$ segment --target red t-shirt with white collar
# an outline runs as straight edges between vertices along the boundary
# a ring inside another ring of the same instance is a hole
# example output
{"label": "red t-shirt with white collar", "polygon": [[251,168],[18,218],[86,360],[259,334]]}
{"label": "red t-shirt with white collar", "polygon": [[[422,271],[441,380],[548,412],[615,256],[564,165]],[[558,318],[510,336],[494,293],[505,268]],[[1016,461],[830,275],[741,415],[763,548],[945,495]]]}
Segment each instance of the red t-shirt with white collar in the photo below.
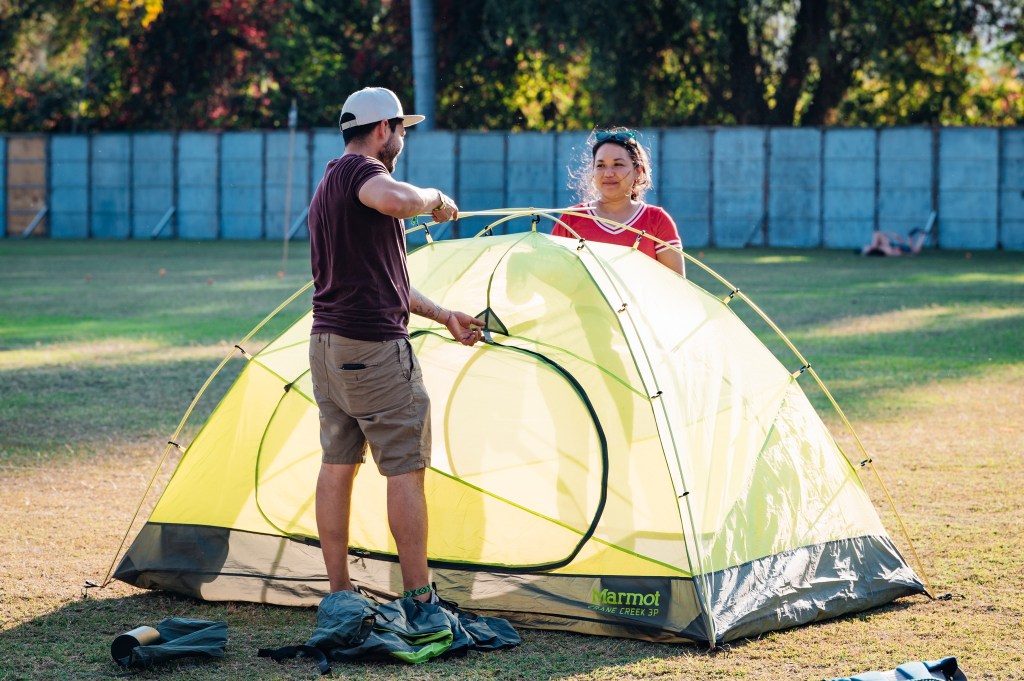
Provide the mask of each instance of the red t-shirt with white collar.
{"label": "red t-shirt with white collar", "polygon": [[[594,206],[588,203],[571,207],[576,212],[583,213],[590,217],[563,214],[560,219],[581,237],[590,240],[632,247],[639,234],[616,224],[606,223],[597,217]],[[665,243],[681,249],[682,245],[676,225],[670,215],[662,208],[641,202],[630,219],[623,224],[656,237]],[[667,246],[647,238],[642,238],[638,249],[656,260],[657,254],[665,250]],[[561,225],[556,223],[551,235],[572,238],[577,237]]]}

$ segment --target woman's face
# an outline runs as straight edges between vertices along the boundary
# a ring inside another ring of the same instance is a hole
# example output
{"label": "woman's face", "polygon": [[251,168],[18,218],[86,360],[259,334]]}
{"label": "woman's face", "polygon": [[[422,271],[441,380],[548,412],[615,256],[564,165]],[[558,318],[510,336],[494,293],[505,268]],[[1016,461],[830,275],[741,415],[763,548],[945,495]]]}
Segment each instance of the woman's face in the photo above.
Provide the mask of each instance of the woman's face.
{"label": "woman's face", "polygon": [[637,170],[629,153],[623,146],[613,142],[607,142],[599,147],[594,157],[594,173],[593,182],[605,201],[621,200],[624,196],[630,199],[637,177]]}

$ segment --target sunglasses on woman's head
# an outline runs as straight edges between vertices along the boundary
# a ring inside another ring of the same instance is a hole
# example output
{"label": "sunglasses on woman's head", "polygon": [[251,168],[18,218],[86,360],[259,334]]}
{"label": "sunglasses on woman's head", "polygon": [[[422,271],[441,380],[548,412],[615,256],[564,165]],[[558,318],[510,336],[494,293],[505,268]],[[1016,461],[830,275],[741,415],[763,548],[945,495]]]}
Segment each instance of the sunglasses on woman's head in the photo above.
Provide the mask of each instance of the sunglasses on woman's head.
{"label": "sunglasses on woman's head", "polygon": [[625,143],[631,140],[635,142],[636,136],[633,131],[621,131],[617,132],[605,131],[599,131],[595,133],[595,138],[596,142],[604,142],[610,140],[622,143]]}

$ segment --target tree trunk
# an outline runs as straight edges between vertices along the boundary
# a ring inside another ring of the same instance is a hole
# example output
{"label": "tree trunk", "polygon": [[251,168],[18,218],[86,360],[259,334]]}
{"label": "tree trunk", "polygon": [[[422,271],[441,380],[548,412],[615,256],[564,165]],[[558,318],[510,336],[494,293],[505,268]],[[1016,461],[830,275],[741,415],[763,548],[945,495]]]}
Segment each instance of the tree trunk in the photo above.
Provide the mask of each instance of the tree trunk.
{"label": "tree trunk", "polygon": [[795,26],[787,55],[786,66],[780,77],[775,108],[769,113],[768,122],[775,125],[793,125],[795,121],[795,109],[806,86],[812,58],[818,56],[820,69],[820,61],[828,51],[829,29],[828,21],[829,11],[828,0],[802,0],[795,18]]}
{"label": "tree trunk", "polygon": [[435,56],[433,0],[411,0],[412,48],[414,99],[414,113],[426,117],[419,125],[420,130],[433,130],[435,126],[436,92],[436,60]]}
{"label": "tree trunk", "polygon": [[728,46],[728,78],[730,97],[725,103],[726,108],[734,117],[738,124],[761,123],[766,120],[768,111],[764,96],[762,67],[759,57],[755,55],[750,40],[747,23],[751,17],[741,12],[740,3],[726,3],[731,6],[726,23],[726,38]]}

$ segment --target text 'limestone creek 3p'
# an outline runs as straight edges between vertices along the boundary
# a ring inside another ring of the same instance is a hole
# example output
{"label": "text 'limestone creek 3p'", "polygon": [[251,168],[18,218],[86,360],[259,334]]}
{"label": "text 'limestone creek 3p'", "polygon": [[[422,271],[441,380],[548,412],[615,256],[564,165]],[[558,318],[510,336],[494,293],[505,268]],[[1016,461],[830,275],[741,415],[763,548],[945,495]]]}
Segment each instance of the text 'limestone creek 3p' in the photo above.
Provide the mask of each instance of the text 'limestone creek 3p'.
{"label": "text 'limestone creek 3p'", "polygon": [[[634,249],[536,232],[537,216],[555,220],[560,211],[478,213],[499,218],[479,237],[429,242],[408,255],[413,286],[446,308],[465,310],[487,320],[487,341],[470,349],[453,341],[441,326],[413,316],[410,332],[432,402],[433,461],[426,478],[430,523],[429,560],[439,591],[465,609],[509,619],[517,625],[670,642],[722,642],[863,610],[928,590],[885,530],[858,475],[872,464],[851,465],[797,383],[802,375],[819,378],[789,342],[797,366],[787,369],[731,309],[735,298],[761,314],[748,298],[696,260],[690,260],[724,286],[724,295],[716,296]],[[328,588],[314,517],[314,492],[321,454],[307,355],[310,313],[254,355],[185,452],[151,515],[112,575],[140,587],[169,590],[208,600],[238,600],[300,605],[315,605]],[[402,592],[395,549],[379,500],[385,498],[385,481],[372,465],[356,478],[351,525],[351,572],[354,582],[380,595]],[[505,221],[533,216],[533,230],[496,235]]]}

